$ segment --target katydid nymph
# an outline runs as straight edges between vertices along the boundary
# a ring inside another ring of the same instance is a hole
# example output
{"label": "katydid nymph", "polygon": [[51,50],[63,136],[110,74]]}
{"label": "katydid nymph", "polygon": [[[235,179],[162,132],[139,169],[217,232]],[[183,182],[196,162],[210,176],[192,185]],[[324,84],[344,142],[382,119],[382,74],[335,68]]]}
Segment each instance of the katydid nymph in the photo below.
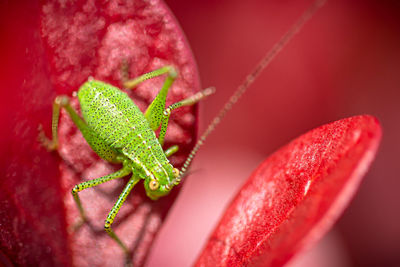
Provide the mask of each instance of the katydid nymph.
{"label": "katydid nymph", "polygon": [[[129,249],[114,232],[111,226],[122,205],[133,188],[140,180],[144,180],[144,187],[147,195],[150,199],[160,201],[159,198],[168,194],[185,176],[198,150],[204,143],[208,136],[261,72],[292,38],[323,3],[325,1],[316,1],[300,18],[272,49],[265,56],[234,93],[211,123],[190,152],[180,170],[176,169],[167,159],[179,149],[175,145],[164,150],[163,145],[171,112],[180,107],[193,105],[215,92],[212,87],[203,90],[187,98],[166,107],[166,99],[168,92],[179,73],[174,66],[165,66],[140,76],[134,79],[122,82],[125,89],[132,89],[140,83],[152,78],[162,75],[166,76],[164,84],[156,97],[143,114],[126,93],[111,85],[91,78],[81,86],[76,94],[78,98],[82,112],[82,118],[70,104],[70,98],[66,96],[58,96],[53,103],[52,132],[52,139],[47,139],[41,131],[39,138],[43,145],[50,150],[56,150],[58,146],[58,122],[61,108],[64,108],[91,148],[103,159],[112,163],[122,163],[122,169],[102,177],[80,183],[72,189],[72,195],[76,203],[83,223],[87,220],[85,211],[79,197],[78,192],[124,176],[131,175],[131,177],[105,220],[104,228],[110,237],[116,241],[125,253],[129,255]],[[155,131],[160,128],[160,132],[157,138]]]}

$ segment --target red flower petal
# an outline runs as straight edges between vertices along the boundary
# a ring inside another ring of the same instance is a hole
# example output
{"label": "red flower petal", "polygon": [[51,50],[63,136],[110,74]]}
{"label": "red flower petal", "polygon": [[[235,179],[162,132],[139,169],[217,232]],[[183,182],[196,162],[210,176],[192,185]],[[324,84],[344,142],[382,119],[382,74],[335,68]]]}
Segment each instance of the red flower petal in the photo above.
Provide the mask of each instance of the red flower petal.
{"label": "red flower petal", "polygon": [[[90,76],[119,86],[123,62],[128,63],[130,76],[133,77],[167,64],[174,64],[181,74],[168,95],[167,105],[192,94],[200,88],[193,58],[177,24],[163,3],[156,1],[119,1],[95,2],[82,0],[69,2],[51,1],[41,2],[27,1],[23,4],[11,2],[1,9],[1,25],[6,25],[1,35],[7,37],[2,43],[2,54],[6,50],[3,65],[8,66],[3,84],[12,91],[2,91],[5,110],[1,112],[7,125],[4,152],[0,159],[4,165],[5,174],[0,183],[1,218],[0,243],[4,255],[0,255],[0,262],[8,260],[18,265],[123,265],[124,259],[122,251],[103,229],[104,220],[125,184],[125,178],[85,191],[80,194],[90,222],[74,233],[69,234],[66,229],[79,220],[78,211],[70,193],[74,184],[110,173],[118,167],[105,162],[92,152],[69,118],[63,113],[60,120],[60,157],[55,153],[48,153],[37,141],[38,125],[42,124],[49,135],[51,124],[51,107],[54,97],[59,94],[71,94]],[[178,190],[157,202],[147,199],[141,182],[135,188],[112,226],[133,251],[134,266],[143,264],[152,242],[177,194]],[[166,139],[166,147],[172,144],[178,144],[181,150],[170,160],[178,168],[194,143],[196,128],[196,107],[179,109],[173,116]],[[163,77],[146,81],[130,94],[143,111],[162,85]]]}
{"label": "red flower petal", "polygon": [[296,139],[275,153],[260,165],[247,181],[228,208],[208,242],[195,266],[280,266],[287,262],[296,252],[314,242],[325,233],[341,213],[349,202],[371,162],[377,149],[381,135],[381,129],[376,119],[370,116],[358,116],[334,122],[315,129]]}

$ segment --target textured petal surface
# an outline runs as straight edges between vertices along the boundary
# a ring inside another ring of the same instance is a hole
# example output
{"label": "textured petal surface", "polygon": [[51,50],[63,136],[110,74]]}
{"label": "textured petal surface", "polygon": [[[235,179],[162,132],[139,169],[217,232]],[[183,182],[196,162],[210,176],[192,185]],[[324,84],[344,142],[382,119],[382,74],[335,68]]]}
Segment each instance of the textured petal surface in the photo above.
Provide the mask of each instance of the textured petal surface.
{"label": "textured petal surface", "polygon": [[331,123],[315,129],[296,139],[275,153],[261,164],[250,177],[231,203],[211,237],[197,262],[195,266],[279,266],[284,264],[299,250],[311,244],[325,233],[343,211],[353,196],[362,178],[375,155],[381,136],[381,129],[376,119],[370,116],[357,116]]}
{"label": "textured petal surface", "polygon": [[[90,76],[120,86],[122,65],[128,66],[129,77],[133,77],[167,64],[174,64],[181,74],[168,95],[167,105],[190,95],[199,89],[199,83],[193,58],[179,27],[165,5],[159,1],[81,1],[13,1],[1,4],[1,34],[6,37],[2,41],[2,64],[7,67],[1,79],[5,90],[1,90],[2,102],[1,117],[8,127],[3,132],[1,162],[2,178],[0,182],[1,223],[0,238],[1,250],[0,259],[5,265],[11,262],[18,265],[67,266],[121,266],[124,262],[122,250],[107,235],[103,229],[104,220],[127,180],[121,179],[80,193],[82,202],[88,213],[89,223],[81,227],[77,232],[70,233],[66,230],[79,220],[79,213],[70,193],[74,184],[107,174],[121,167],[106,163],[93,153],[69,118],[63,112],[60,119],[60,153],[49,153],[37,141],[39,123],[49,136],[51,124],[51,108],[54,97],[59,94],[71,95]],[[117,217],[113,227],[133,252],[134,266],[143,264],[155,236],[176,196],[178,190],[157,202],[149,200],[144,194],[143,185],[139,183]],[[182,109],[174,113],[166,139],[166,147],[172,144],[179,144],[180,150],[171,160],[178,168],[195,141],[196,125],[196,107]],[[162,85],[163,76],[142,84],[130,94],[141,109],[145,109]],[[73,104],[79,109],[77,101],[73,99]]]}

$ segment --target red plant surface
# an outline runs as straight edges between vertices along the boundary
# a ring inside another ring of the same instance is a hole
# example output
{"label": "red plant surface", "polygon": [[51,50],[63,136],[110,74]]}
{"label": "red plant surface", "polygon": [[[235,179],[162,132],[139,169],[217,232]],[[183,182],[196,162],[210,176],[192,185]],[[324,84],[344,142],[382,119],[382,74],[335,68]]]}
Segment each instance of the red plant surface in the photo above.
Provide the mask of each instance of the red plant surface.
{"label": "red plant surface", "polygon": [[[89,211],[90,223],[75,234],[68,234],[67,229],[79,216],[70,196],[71,184],[110,172],[115,168],[99,160],[88,148],[64,115],[61,119],[61,159],[43,149],[36,141],[38,123],[43,125],[48,135],[51,117],[51,102],[57,94],[64,93],[70,94],[90,76],[118,85],[120,77],[119,69],[123,61],[130,63],[130,75],[134,76],[169,62],[179,66],[183,79],[174,88],[170,102],[189,94],[199,88],[194,72],[194,64],[175,23],[171,20],[163,21],[161,14],[165,14],[165,8],[155,5],[153,10],[145,15],[133,16],[131,12],[142,12],[144,7],[117,5],[108,9],[98,3],[75,1],[73,5],[26,1],[2,3],[0,10],[0,22],[2,63],[1,120],[6,126],[1,139],[1,167],[2,175],[0,199],[1,228],[0,232],[1,250],[0,259],[5,264],[9,261],[22,265],[40,263],[44,265],[65,264],[120,264],[123,260],[119,248],[103,231],[102,224],[107,213],[123,185],[121,181],[81,194],[84,205]],[[115,228],[136,252],[134,262],[143,263],[150,245],[173,200],[174,194],[155,203],[144,198],[142,189],[138,185],[127,206],[117,219]],[[183,149],[175,160],[180,162],[191,145],[195,131],[194,116],[177,112],[175,119],[180,126],[169,129],[169,144],[178,143]],[[142,109],[153,96],[162,81],[158,80],[147,84],[132,93]],[[135,17],[145,24],[149,23],[153,25],[136,35],[124,29],[137,21],[130,16]],[[138,229],[146,222],[146,229],[141,236]],[[161,34],[160,30],[164,25],[169,34]],[[153,43],[147,36],[155,37],[159,42]],[[174,257],[178,257],[183,253],[175,250]],[[153,61],[155,55],[161,57],[160,61]],[[147,217],[153,224],[143,219],[149,214],[155,215]],[[171,41],[173,46],[164,45]],[[133,211],[136,206],[142,207]],[[170,246],[174,251],[173,242]]]}
{"label": "red plant surface", "polygon": [[381,130],[379,124],[372,116],[360,116],[346,119],[322,126],[299,137],[272,155],[257,168],[246,182],[229,206],[198,260],[195,266],[282,266],[294,255],[305,246],[309,246],[318,239],[330,228],[348,204],[375,155],[381,136]]}
{"label": "red plant surface", "polygon": [[[78,1],[65,2],[59,1],[28,1],[3,3],[1,14],[2,35],[7,39],[2,41],[3,63],[7,66],[6,75],[2,81],[2,101],[6,108],[1,113],[7,126],[1,161],[5,166],[0,186],[1,216],[0,240],[3,257],[18,265],[30,265],[121,266],[124,262],[123,252],[118,246],[104,231],[104,220],[122,190],[126,180],[122,179],[79,193],[90,221],[73,234],[66,230],[79,221],[79,213],[70,193],[74,184],[108,174],[120,167],[106,163],[93,153],[66,114],[61,115],[59,131],[60,137],[59,155],[46,151],[37,140],[39,123],[50,135],[52,102],[56,95],[63,94],[71,95],[90,76],[120,86],[121,68],[127,64],[131,78],[167,64],[174,64],[179,70],[180,74],[169,94],[167,104],[180,100],[200,89],[195,65],[191,53],[177,24],[163,3],[140,1],[110,1],[106,2]],[[142,184],[138,184],[119,214],[113,226],[132,251],[133,264],[139,265],[143,264],[150,246],[179,190],[175,190],[161,201],[152,201],[145,196]],[[195,140],[196,126],[196,107],[190,107],[174,112],[166,138],[166,147],[176,143],[181,149],[170,161],[179,168]],[[143,111],[162,86],[163,76],[144,83],[130,94]],[[78,106],[75,98],[74,105]]]}

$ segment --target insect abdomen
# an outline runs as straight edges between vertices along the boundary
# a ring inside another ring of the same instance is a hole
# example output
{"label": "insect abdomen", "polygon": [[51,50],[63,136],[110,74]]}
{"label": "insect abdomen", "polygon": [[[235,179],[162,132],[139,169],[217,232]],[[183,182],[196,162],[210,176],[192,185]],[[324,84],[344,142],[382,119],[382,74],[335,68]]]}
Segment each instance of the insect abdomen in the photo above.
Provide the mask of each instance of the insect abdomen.
{"label": "insect abdomen", "polygon": [[82,111],[83,118],[94,132],[108,145],[124,154],[133,160],[137,157],[149,170],[153,168],[155,164],[160,164],[164,166],[168,161],[154,133],[143,114],[140,110],[126,94],[117,88],[99,81],[90,81],[82,85],[78,93],[78,96]]}
{"label": "insect abdomen", "polygon": [[84,119],[92,130],[96,132],[101,138],[109,144],[111,144],[119,139],[133,130],[141,130],[138,128],[143,127],[145,118],[138,108],[126,94],[113,86],[97,81],[90,81],[82,85],[78,93],[78,96],[82,111],[82,114]]}

